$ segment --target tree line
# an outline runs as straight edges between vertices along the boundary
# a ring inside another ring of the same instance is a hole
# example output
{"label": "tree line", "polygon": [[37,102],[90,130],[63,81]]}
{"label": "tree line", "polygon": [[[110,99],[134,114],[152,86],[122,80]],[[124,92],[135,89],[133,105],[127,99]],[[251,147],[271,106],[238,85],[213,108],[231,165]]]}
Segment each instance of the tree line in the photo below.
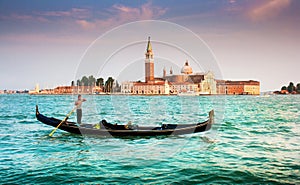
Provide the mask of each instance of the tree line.
{"label": "tree line", "polygon": [[[91,76],[84,76],[76,81],[76,86],[87,86],[92,87],[97,86],[101,88],[103,92],[119,92],[121,91],[121,87],[117,81],[111,77],[108,77],[106,81],[103,80],[105,79],[101,77],[96,79],[93,75],[89,75]],[[75,86],[75,82],[73,80],[71,83],[71,86]],[[114,84],[115,81],[115,86]]]}
{"label": "tree line", "polygon": [[295,86],[293,82],[290,82],[288,86],[282,86],[281,88],[281,92],[287,92],[293,94],[300,94],[300,83],[299,83]]}

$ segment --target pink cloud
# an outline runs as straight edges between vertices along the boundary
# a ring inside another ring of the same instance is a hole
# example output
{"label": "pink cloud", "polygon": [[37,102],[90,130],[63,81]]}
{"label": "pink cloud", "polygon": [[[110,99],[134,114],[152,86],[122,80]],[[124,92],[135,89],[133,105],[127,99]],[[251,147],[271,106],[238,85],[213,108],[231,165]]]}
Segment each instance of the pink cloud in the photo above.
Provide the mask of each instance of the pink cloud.
{"label": "pink cloud", "polygon": [[52,11],[34,12],[31,14],[20,14],[14,13],[9,15],[1,16],[0,19],[5,20],[13,21],[32,22],[44,22],[48,23],[52,21],[54,17],[55,21],[58,17],[61,20],[66,19],[69,21],[74,21],[82,27],[86,29],[93,28],[92,24],[83,20],[86,19],[91,18],[91,14],[90,10],[86,9],[78,8],[73,8],[67,11]]}
{"label": "pink cloud", "polygon": [[36,12],[34,13],[41,16],[52,17],[62,17],[66,18],[67,17],[71,18],[80,19],[89,18],[91,15],[90,10],[81,8],[73,8],[67,11],[50,11],[40,12]]}
{"label": "pink cloud", "polygon": [[10,14],[12,15],[7,15],[3,16],[5,15],[0,16],[0,20],[22,20],[22,21],[31,19],[32,17],[28,15]]}
{"label": "pink cloud", "polygon": [[20,46],[26,45],[26,47],[28,43],[33,44],[38,44],[43,43],[59,45],[66,44],[80,44],[87,45],[95,38],[91,37],[92,38],[86,37],[76,37],[76,39],[74,39],[74,35],[70,34],[71,35],[62,35],[43,33],[33,33],[35,34],[24,33],[16,34],[12,33],[10,34],[0,35],[0,40],[3,42],[8,42],[20,44]]}
{"label": "pink cloud", "polygon": [[45,16],[60,17],[70,16],[71,14],[71,12],[67,11],[48,11],[44,12],[37,12],[35,13],[41,15]]}
{"label": "pink cloud", "polygon": [[84,29],[88,29],[86,30],[93,29],[95,28],[95,24],[91,22],[89,22],[85,20],[76,20],[76,23],[82,27]]}
{"label": "pink cloud", "polygon": [[43,22],[64,24],[66,23],[70,25],[74,24],[85,30],[91,30],[97,28],[105,29],[113,27],[122,24],[134,21],[156,19],[160,17],[166,13],[167,9],[158,6],[154,6],[150,1],[138,7],[133,7],[127,6],[120,4],[115,4],[107,9],[92,13],[90,9],[84,8],[72,8],[68,10],[64,11],[36,11],[26,15],[13,14],[6,16],[1,16],[0,19],[6,20],[34,22]]}
{"label": "pink cloud", "polygon": [[251,20],[256,21],[261,21],[269,19],[275,17],[281,13],[283,9],[287,8],[290,5],[291,1],[292,0],[274,0],[270,1],[266,1],[263,3],[257,6],[256,6],[249,11],[248,14]]}
{"label": "pink cloud", "polygon": [[31,20],[33,19],[33,16],[28,15],[24,15],[12,14],[11,17],[12,19],[24,21]]}
{"label": "pink cloud", "polygon": [[114,6],[113,4],[113,9],[118,10],[121,12],[128,13],[139,13],[139,9],[137,8],[133,8],[122,5],[119,5],[115,4]]}
{"label": "pink cloud", "polygon": [[119,4],[114,4],[111,8],[107,9],[108,14],[108,18],[104,19],[97,19],[92,21],[88,21],[81,19],[82,20],[77,20],[76,23],[80,25],[82,28],[86,29],[90,29],[98,27],[105,28],[114,26],[133,21],[144,20],[156,19],[166,13],[167,9],[156,6],[153,6],[151,2],[149,2],[139,7],[131,7]]}
{"label": "pink cloud", "polygon": [[29,15],[19,14],[13,13],[13,14],[5,16],[1,16],[0,19],[4,20],[8,20],[28,22],[28,21],[31,22],[49,22],[49,20],[41,16],[37,16]]}

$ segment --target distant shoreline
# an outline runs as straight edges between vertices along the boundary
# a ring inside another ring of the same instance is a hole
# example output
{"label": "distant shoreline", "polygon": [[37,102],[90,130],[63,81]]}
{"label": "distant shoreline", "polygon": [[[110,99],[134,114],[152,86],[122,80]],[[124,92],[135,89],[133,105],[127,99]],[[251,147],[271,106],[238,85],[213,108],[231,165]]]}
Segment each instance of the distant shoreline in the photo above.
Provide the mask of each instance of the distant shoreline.
{"label": "distant shoreline", "polygon": [[[176,94],[162,94],[156,95],[158,94],[132,94],[114,93],[103,93],[99,94],[82,94],[80,95],[89,96],[174,96],[183,97]],[[259,96],[263,97],[270,96],[281,96],[296,95],[300,95],[299,93],[297,94],[290,94],[292,93],[287,94],[273,93],[272,94],[268,93],[267,94],[261,93],[260,95],[242,94],[205,94],[195,95],[191,97],[199,96],[254,96],[252,97]],[[79,94],[70,94],[66,93],[56,94],[38,94],[20,93],[1,93],[0,95],[20,95],[39,96],[75,96]],[[189,97],[191,96],[182,96],[185,97]]]}

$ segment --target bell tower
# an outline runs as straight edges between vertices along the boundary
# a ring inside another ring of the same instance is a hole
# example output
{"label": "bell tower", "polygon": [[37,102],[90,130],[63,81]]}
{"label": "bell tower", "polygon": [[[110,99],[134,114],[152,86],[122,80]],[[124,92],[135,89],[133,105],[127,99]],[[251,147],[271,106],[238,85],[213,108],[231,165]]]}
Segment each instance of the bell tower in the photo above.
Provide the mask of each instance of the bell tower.
{"label": "bell tower", "polygon": [[151,81],[154,81],[154,62],[153,57],[152,46],[150,41],[150,37],[148,37],[148,42],[146,51],[145,56],[146,57],[145,60],[145,82],[147,83]]}

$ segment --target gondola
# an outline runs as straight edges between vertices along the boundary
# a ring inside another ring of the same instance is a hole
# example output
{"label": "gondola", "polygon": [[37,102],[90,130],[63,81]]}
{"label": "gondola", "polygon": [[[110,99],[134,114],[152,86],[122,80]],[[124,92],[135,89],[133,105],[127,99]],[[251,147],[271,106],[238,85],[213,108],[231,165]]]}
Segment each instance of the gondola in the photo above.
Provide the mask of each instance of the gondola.
{"label": "gondola", "polygon": [[[214,121],[214,110],[209,111],[209,119],[203,122],[194,124],[163,124],[158,127],[142,126],[132,125],[128,124],[124,125],[113,124],[109,123],[105,120],[100,121],[100,123],[96,124],[81,124],[79,127],[75,122],[65,121],[59,126],[59,129],[63,130],[70,133],[77,134],[85,136],[86,135],[105,137],[140,137],[159,136],[180,135],[189,134],[208,131],[211,127]],[[47,125],[51,126],[56,127],[60,124],[62,120],[51,117],[47,117],[40,113],[36,105],[36,116],[37,120]]]}

